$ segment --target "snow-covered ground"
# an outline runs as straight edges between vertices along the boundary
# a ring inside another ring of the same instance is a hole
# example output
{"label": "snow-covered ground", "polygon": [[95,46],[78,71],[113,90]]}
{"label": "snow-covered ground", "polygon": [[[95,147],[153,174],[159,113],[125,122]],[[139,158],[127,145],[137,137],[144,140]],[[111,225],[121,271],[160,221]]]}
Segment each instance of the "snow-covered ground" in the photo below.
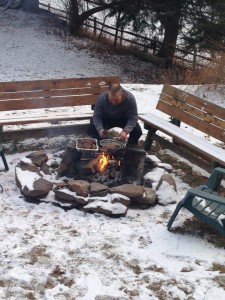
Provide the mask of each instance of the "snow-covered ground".
{"label": "snow-covered ground", "polygon": [[[187,299],[208,300],[225,298],[224,283],[225,279],[216,266],[225,265],[224,248],[217,248],[197,234],[191,235],[167,232],[166,225],[176,205],[158,206],[145,210],[129,209],[126,218],[114,219],[98,214],[86,214],[75,209],[67,211],[45,202],[38,205],[25,202],[15,183],[14,171],[17,163],[28,152],[6,155],[10,168],[9,173],[0,173],[0,183],[5,190],[0,196],[1,221],[0,226],[0,246],[1,250],[0,263],[0,299],[18,300],[22,299],[109,300]],[[73,44],[65,41],[48,27],[49,22],[47,16],[30,14],[19,11],[0,12],[0,81],[47,78],[84,77],[106,75],[120,75],[124,86],[135,94],[140,112],[155,111],[155,107],[162,85],[133,84],[130,73],[123,69],[123,60],[115,55],[111,61],[103,59],[85,47],[87,40],[75,40]],[[49,154],[59,149],[64,137],[39,140],[32,139],[21,143],[24,147],[41,143]],[[188,187],[181,179],[173,174],[177,183],[178,199],[182,198]],[[191,215],[182,210],[173,226],[180,225]],[[213,101],[223,105],[222,100],[217,96]],[[131,59],[131,63],[138,66],[142,63]],[[196,90],[201,94],[201,89]]]}

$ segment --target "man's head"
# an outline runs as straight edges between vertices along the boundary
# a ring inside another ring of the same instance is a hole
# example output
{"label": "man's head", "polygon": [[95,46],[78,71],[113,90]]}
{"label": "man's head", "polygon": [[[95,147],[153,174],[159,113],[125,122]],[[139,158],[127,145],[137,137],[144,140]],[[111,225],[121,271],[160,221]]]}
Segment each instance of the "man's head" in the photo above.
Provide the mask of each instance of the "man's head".
{"label": "man's head", "polygon": [[114,105],[118,105],[122,103],[124,100],[124,92],[120,84],[111,84],[109,87],[109,97],[108,97],[110,102]]}

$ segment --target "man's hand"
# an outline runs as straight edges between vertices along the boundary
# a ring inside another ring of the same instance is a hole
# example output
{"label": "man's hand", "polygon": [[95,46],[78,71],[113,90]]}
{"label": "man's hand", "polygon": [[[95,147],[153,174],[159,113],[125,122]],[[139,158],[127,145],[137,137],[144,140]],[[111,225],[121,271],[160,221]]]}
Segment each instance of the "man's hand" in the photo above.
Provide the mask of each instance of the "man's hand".
{"label": "man's hand", "polygon": [[102,138],[106,138],[107,134],[106,130],[105,129],[101,129],[99,133],[100,137]]}
{"label": "man's hand", "polygon": [[122,130],[119,134],[118,136],[118,140],[126,141],[125,140],[127,139],[128,134],[126,130]]}

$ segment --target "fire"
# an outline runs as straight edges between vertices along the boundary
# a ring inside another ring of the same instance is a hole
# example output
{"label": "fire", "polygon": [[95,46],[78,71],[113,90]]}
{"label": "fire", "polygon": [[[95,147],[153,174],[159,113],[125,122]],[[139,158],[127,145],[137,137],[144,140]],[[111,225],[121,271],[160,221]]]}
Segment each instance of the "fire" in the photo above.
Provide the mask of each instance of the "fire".
{"label": "fire", "polygon": [[98,164],[100,173],[101,172],[103,172],[107,165],[109,160],[109,156],[104,153],[103,152],[100,156],[99,162]]}

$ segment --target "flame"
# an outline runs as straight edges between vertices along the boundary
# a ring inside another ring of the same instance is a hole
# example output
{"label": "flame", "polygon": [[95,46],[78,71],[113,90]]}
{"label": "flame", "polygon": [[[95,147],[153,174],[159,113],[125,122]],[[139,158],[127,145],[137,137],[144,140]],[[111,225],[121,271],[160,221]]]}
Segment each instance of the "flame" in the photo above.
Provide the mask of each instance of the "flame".
{"label": "flame", "polygon": [[109,160],[109,156],[104,153],[103,152],[100,156],[99,162],[98,166],[99,164],[99,171],[102,172],[103,172],[107,165]]}

